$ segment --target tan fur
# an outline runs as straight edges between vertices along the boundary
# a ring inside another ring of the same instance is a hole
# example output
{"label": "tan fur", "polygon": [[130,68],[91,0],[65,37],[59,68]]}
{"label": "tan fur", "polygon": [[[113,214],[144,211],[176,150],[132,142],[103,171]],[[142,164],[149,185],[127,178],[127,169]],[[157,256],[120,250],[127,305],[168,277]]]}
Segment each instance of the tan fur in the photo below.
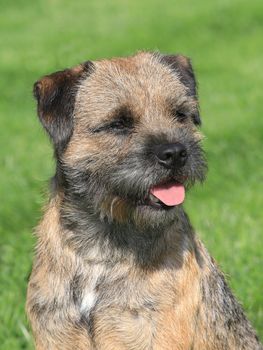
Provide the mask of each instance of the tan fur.
{"label": "tan fur", "polygon": [[[97,330],[95,338],[98,349],[112,350],[123,349],[187,349],[191,344],[193,335],[195,331],[195,316],[200,298],[199,287],[200,270],[193,252],[184,256],[182,251],[175,259],[171,251],[171,256],[167,256],[157,271],[141,271],[135,268],[131,267],[129,263],[121,264],[111,272],[110,280],[112,284],[108,292],[115,306],[108,307],[107,304],[99,309],[94,320],[94,326]],[[42,259],[52,263],[52,271],[47,271],[45,261],[40,261],[41,253],[38,257],[38,264],[34,266],[28,291],[28,302],[27,307],[31,316],[30,306],[31,300],[41,298],[36,294],[32,293],[35,284],[41,286],[41,297],[48,300],[54,296],[54,290],[62,301],[66,288],[65,283],[79,267],[88,275],[92,274],[93,269],[80,263],[73,253],[66,247],[62,247],[61,237],[63,233],[59,231],[57,207],[59,200],[55,199],[51,203],[42,222],[37,231],[45,234],[45,242],[41,241],[38,247],[39,252],[43,246]],[[86,330],[75,329],[73,321],[78,321],[76,310],[72,309],[70,314],[71,322],[59,324],[54,314],[50,319],[45,319],[45,328],[49,329],[51,340],[46,339],[43,345],[45,349],[93,349]],[[41,338],[42,329],[34,329],[35,320],[31,318],[34,334],[37,339]],[[158,306],[158,310],[149,310],[142,305],[148,301]],[[96,271],[96,279],[98,275],[107,274],[107,265]],[[125,278],[125,288],[119,286],[117,281]],[[180,237],[174,245],[173,250],[180,245]],[[37,349],[41,350],[41,345],[37,345]],[[54,346],[46,345],[54,342]]]}
{"label": "tan fur", "polygon": [[[66,191],[62,184],[54,192],[45,210],[45,214],[36,231],[37,239],[37,248],[27,294],[27,311],[31,324],[37,350],[223,350],[260,349],[249,326],[245,325],[244,336],[252,344],[249,348],[236,338],[233,331],[227,328],[227,312],[220,309],[226,295],[220,273],[201,243],[196,237],[182,212],[183,222],[172,221],[164,230],[157,244],[144,264],[138,262],[132,249],[127,249],[124,254],[118,244],[114,248],[108,235],[99,241],[100,226],[106,223],[130,226],[134,222],[136,230],[145,229],[149,223],[143,214],[127,199],[110,192],[95,209],[94,215],[99,213],[100,224],[91,222],[89,228],[98,240],[99,244],[90,243],[84,229],[64,224],[76,209],[67,199]],[[128,154],[139,152],[139,147],[148,136],[165,135],[167,142],[176,142],[172,130],[191,133],[193,142],[199,142],[202,136],[190,118],[183,124],[173,118],[171,108],[178,108],[183,105],[191,115],[199,108],[196,96],[189,95],[188,89],[169,65],[162,64],[159,56],[151,53],[140,53],[131,57],[94,62],[94,73],[78,82],[73,113],[74,129],[63,152],[57,150],[60,162],[72,170],[85,171],[89,158],[88,169],[93,174],[100,174],[124,160]],[[59,103],[52,115],[53,91],[67,77],[67,84],[71,84],[72,80],[82,76],[85,65],[80,65],[75,68],[46,77],[37,83],[37,95],[40,101],[40,117],[52,138],[54,129],[48,127],[51,122],[55,124],[54,115],[58,116]],[[135,125],[136,143],[130,135],[123,139],[107,134],[94,133],[94,129],[112,119],[121,104],[132,110]],[[182,56],[177,56],[177,62],[184,69],[189,69],[189,60]],[[51,96],[46,103],[48,108],[41,110],[41,102],[47,94]],[[145,234],[154,236],[154,225]],[[138,248],[142,243],[148,247],[139,234]],[[134,233],[127,231],[127,236]],[[92,204],[84,202],[87,207]],[[213,299],[209,297],[210,289]]]}

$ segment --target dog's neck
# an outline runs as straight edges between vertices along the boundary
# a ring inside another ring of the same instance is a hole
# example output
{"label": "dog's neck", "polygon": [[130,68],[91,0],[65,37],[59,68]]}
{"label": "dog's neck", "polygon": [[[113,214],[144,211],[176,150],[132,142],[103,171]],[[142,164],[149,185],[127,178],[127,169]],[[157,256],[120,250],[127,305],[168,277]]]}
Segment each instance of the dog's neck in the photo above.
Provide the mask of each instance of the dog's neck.
{"label": "dog's neck", "polygon": [[179,261],[185,251],[194,250],[194,234],[187,216],[182,207],[178,207],[177,213],[173,221],[167,225],[160,225],[157,227],[152,227],[148,225],[138,227],[134,222],[120,223],[113,221],[106,217],[102,217],[89,208],[83,207],[80,201],[73,201],[66,198],[63,193],[57,194],[52,201],[56,203],[56,210],[58,210],[59,224],[61,227],[61,231],[66,237],[66,241],[86,260],[111,260],[109,261],[131,260],[135,263],[145,267],[152,267],[158,265],[171,254],[177,255]]}

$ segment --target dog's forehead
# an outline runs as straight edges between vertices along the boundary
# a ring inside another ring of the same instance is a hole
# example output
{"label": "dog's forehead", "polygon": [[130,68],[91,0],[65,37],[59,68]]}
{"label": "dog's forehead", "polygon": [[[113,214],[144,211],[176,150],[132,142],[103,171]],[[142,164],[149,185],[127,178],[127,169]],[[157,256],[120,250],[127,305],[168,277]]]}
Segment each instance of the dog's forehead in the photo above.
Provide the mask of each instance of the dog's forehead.
{"label": "dog's forehead", "polygon": [[181,100],[186,97],[186,88],[179,79],[178,75],[167,66],[161,62],[160,57],[149,53],[141,53],[131,57],[97,61],[94,64],[95,68],[93,73],[81,82],[76,99],[75,112],[75,116],[82,117],[84,112],[85,115],[94,113],[105,114],[122,105],[128,104],[131,108],[140,110],[141,109],[149,108],[154,105],[156,107],[165,103],[170,98]]}

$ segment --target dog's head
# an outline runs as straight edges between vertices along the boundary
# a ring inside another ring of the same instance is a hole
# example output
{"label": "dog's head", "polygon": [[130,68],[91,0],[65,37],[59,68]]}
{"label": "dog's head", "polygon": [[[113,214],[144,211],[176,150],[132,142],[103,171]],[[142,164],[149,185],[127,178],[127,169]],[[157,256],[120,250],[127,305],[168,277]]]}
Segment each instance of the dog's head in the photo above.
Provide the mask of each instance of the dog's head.
{"label": "dog's head", "polygon": [[198,130],[200,123],[195,77],[189,59],[180,55],[165,55],[143,52],[131,57],[91,62],[87,62],[74,68],[52,74],[41,79],[34,85],[34,94],[38,102],[38,116],[51,138],[54,145],[57,162],[57,180],[59,188],[66,199],[90,213],[98,214],[101,220],[107,219],[112,221],[123,222],[130,220],[140,224],[158,225],[170,222],[176,215],[177,207],[183,203],[186,188],[197,180],[202,181],[205,175],[206,165],[200,145],[201,136]]}

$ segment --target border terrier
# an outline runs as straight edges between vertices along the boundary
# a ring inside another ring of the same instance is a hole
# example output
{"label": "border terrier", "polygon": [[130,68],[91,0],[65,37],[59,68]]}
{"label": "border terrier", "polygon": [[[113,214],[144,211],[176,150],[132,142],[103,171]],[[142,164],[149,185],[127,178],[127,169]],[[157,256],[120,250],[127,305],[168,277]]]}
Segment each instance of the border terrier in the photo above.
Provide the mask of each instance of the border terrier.
{"label": "border terrier", "polygon": [[195,76],[189,59],[182,55],[164,55],[159,53],[141,52],[131,57],[86,62],[76,67],[45,76],[34,85],[34,93],[38,106],[38,115],[54,146],[56,173],[51,182],[51,195],[42,220],[37,229],[37,247],[27,295],[27,313],[32,326],[36,349],[41,350],[182,350],[263,349],[254,331],[226,283],[223,275],[196,235],[182,206],[186,191],[197,181],[204,181],[207,166],[201,145],[200,120]]}

